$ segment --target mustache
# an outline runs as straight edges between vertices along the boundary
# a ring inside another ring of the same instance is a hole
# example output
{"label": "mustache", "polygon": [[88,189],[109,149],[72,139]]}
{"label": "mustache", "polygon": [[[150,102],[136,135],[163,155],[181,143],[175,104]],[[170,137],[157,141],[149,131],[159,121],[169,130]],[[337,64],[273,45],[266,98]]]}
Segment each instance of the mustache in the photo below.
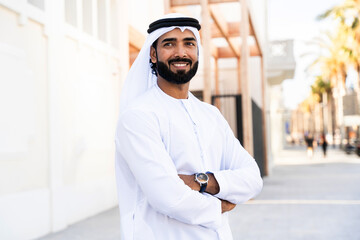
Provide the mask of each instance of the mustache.
{"label": "mustache", "polygon": [[168,62],[169,66],[171,63],[178,62],[186,62],[190,64],[191,66],[192,62],[190,59],[184,58],[176,58],[174,59],[170,59]]}

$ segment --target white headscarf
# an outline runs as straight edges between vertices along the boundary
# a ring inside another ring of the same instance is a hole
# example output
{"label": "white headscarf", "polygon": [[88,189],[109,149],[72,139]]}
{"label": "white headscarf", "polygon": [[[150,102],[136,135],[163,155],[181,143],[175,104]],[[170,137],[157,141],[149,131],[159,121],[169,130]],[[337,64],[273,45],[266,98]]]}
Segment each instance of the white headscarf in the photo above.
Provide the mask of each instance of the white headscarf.
{"label": "white headscarf", "polygon": [[[152,32],[148,35],[144,44],[140,52],[131,67],[126,78],[123,88],[121,92],[120,103],[120,113],[122,113],[131,102],[150,88],[156,83],[157,77],[152,73],[152,69],[150,65],[150,50],[151,46],[159,37],[168,32],[174,30],[172,29],[179,28],[182,32],[187,29],[193,32],[197,42],[198,50],[200,50],[200,36],[198,31],[195,27],[177,26],[168,27],[160,28]],[[175,18],[188,17],[178,13],[166,14],[163,18]]]}

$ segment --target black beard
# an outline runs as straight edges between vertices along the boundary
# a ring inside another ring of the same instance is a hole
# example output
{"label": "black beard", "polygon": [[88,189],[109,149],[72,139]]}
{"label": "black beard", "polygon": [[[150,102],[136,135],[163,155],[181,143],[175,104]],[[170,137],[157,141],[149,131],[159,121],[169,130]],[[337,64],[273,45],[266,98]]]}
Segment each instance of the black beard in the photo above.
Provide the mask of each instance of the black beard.
{"label": "black beard", "polygon": [[[198,61],[194,63],[192,68],[187,72],[184,71],[186,70],[180,70],[175,73],[170,70],[170,66],[169,68],[164,62],[158,61],[157,64],[157,71],[160,76],[166,80],[171,83],[179,84],[184,84],[188,82],[193,78],[197,71],[198,67]],[[188,59],[184,60],[178,59],[174,60],[169,60],[169,67],[171,62],[187,62],[191,65],[191,61]]]}

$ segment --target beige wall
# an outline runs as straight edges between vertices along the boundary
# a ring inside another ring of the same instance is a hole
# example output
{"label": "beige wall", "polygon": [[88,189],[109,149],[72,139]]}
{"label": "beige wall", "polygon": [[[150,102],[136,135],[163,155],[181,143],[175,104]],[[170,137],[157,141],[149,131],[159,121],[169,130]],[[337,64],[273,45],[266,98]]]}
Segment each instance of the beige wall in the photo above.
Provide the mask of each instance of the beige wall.
{"label": "beige wall", "polygon": [[0,53],[5,65],[0,72],[1,91],[8,94],[9,99],[1,99],[1,106],[5,106],[6,110],[1,113],[4,122],[1,125],[0,129],[5,130],[7,134],[0,134],[1,143],[7,145],[7,150],[0,151],[0,196],[13,193],[47,187],[48,183],[47,140],[47,95],[46,68],[46,56],[47,40],[43,33],[43,27],[39,24],[33,21],[29,21],[25,26],[19,26],[18,22],[19,16],[0,5],[0,45]]}
{"label": "beige wall", "polygon": [[[65,228],[69,225],[117,205],[114,170],[114,135],[119,103],[121,85],[128,70],[128,36],[126,14],[117,14],[115,20],[120,23],[109,28],[122,35],[105,42],[65,23],[62,12],[63,1],[47,1],[45,11],[38,9],[24,1],[20,2],[0,0],[0,95],[0,104],[2,115],[0,122],[0,227],[0,239],[32,239]],[[108,1],[119,13],[126,12],[126,4],[119,0]],[[118,43],[109,42],[118,39]],[[113,45],[120,46],[116,50]]]}
{"label": "beige wall", "polygon": [[49,182],[48,159],[48,132],[47,75],[46,71],[47,67],[46,57],[47,51],[47,39],[43,32],[43,25],[29,19],[25,25],[20,25],[20,15],[0,5],[0,62],[1,66],[0,73],[0,107],[2,116],[0,122],[0,226],[0,239],[26,239],[45,234],[50,230],[50,216],[49,212],[50,206],[48,186]]}
{"label": "beige wall", "polygon": [[63,114],[64,129],[62,138],[67,140],[64,143],[64,185],[75,184],[90,180],[97,179],[113,175],[113,158],[114,148],[113,140],[117,112],[116,109],[118,97],[116,90],[116,83],[117,79],[114,79],[112,65],[116,64],[116,60],[112,59],[92,48],[85,45],[79,48],[78,43],[70,38],[66,38],[64,46],[65,59],[63,68],[65,73],[61,88],[61,99]]}

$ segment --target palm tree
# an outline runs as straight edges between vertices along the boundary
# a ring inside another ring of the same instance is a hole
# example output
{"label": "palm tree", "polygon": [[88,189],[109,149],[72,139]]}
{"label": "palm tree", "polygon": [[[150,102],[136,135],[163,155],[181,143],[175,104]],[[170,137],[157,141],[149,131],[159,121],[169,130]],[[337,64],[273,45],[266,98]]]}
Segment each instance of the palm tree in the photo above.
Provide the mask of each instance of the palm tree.
{"label": "palm tree", "polygon": [[360,26],[359,22],[360,12],[360,0],[345,0],[344,3],[334,7],[322,14],[317,18],[322,19],[331,18],[339,23],[338,27],[339,33],[343,33],[343,39],[345,40],[343,44],[343,48],[346,55],[347,60],[347,64],[357,70],[357,79],[355,87],[357,94],[358,102],[360,102],[360,91],[359,87],[360,83],[360,79],[359,75],[360,71]]}
{"label": "palm tree", "polygon": [[[343,4],[334,7],[328,10],[324,13],[318,16],[318,19],[333,19],[339,23],[338,30],[339,28],[339,34],[341,34],[345,40],[343,47],[344,50],[347,55],[347,60],[350,65],[354,66],[358,73],[358,81],[359,82],[360,64],[360,26],[359,22],[360,14],[360,0],[345,0]],[[358,87],[360,83],[357,83]]]}
{"label": "palm tree", "polygon": [[315,125],[315,112],[317,100],[316,101],[315,95],[311,94],[304,100],[304,101],[300,103],[299,108],[303,115],[303,119],[304,133],[309,133],[312,135],[314,135],[316,130]]}
{"label": "palm tree", "polygon": [[[326,101],[328,112],[325,116],[331,115],[326,125],[332,134],[334,137],[336,128],[340,129],[342,127],[338,124],[342,121],[342,112],[340,106],[342,106],[342,96],[345,91],[345,81],[347,76],[348,56],[345,50],[344,46],[346,38],[339,30],[335,34],[327,33],[317,38],[312,42],[321,48],[321,54],[316,58],[308,69],[310,71],[317,67],[320,69],[320,76],[316,77],[319,85],[321,83],[319,79],[327,86],[332,87],[334,91],[328,92],[328,95],[321,97],[326,97]],[[332,113],[334,107],[334,116]]]}
{"label": "palm tree", "polygon": [[330,122],[328,117],[329,113],[329,109],[331,113],[331,101],[329,101],[329,96],[331,95],[332,89],[330,81],[326,80],[321,76],[317,76],[315,81],[313,85],[311,87],[312,93],[315,99],[322,108],[322,110],[320,114],[320,119],[322,126],[321,125],[322,133],[326,134],[329,127],[332,131],[331,120]]}

